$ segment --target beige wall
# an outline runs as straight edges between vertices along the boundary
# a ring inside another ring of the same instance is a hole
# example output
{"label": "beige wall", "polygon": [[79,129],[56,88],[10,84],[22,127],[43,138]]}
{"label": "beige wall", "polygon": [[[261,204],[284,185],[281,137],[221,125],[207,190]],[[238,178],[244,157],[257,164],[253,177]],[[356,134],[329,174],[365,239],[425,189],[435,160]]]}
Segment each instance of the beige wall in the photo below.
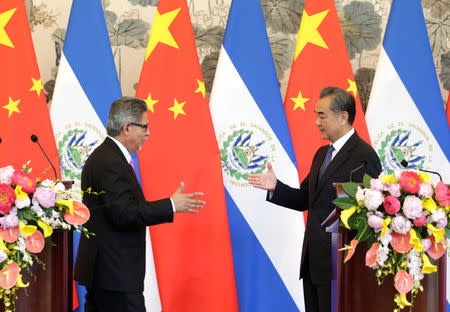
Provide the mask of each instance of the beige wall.
{"label": "beige wall", "polygon": [[[389,12],[391,0],[335,0],[336,5],[348,47],[350,42],[360,47],[349,51],[352,67],[355,74],[363,105],[367,102],[370,92],[374,71],[377,65],[378,55]],[[145,52],[145,48],[156,9],[157,0],[103,0],[104,9],[117,17],[117,21],[109,25],[110,36],[123,95],[134,95]],[[27,6],[37,58],[42,78],[51,97],[51,85],[56,76],[57,44],[61,47],[70,12],[72,0],[24,0]],[[275,61],[280,82],[283,97],[286,90],[304,0],[261,0],[264,12]],[[213,80],[218,51],[225,26],[231,0],[188,0],[199,56],[206,85],[210,87]],[[422,0],[435,63],[443,98],[446,104],[450,85],[450,2],[446,0]],[[138,36],[128,33],[117,33],[114,28],[127,19],[131,19],[135,26],[141,30],[143,34]],[[298,13],[293,15],[282,15],[287,13],[281,7],[287,7]],[[123,44],[123,38],[127,38],[128,45]],[[283,19],[277,19],[281,12]],[[273,6],[277,3],[282,3],[277,7]]]}

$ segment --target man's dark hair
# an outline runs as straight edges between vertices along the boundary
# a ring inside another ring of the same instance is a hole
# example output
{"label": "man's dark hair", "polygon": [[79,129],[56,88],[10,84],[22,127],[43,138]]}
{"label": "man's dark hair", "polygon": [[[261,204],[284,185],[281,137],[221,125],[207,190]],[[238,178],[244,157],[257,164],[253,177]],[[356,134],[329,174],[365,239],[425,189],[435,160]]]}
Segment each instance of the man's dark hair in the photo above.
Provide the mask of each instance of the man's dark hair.
{"label": "man's dark hair", "polygon": [[147,106],[144,100],[134,97],[121,97],[113,102],[110,109],[109,114],[109,118],[107,124],[106,130],[108,135],[112,137],[116,137],[120,134],[122,127],[125,123],[137,123],[141,122],[141,118],[143,113],[147,111]]}
{"label": "man's dark hair", "polygon": [[320,91],[319,98],[321,99],[329,96],[333,96],[331,103],[330,108],[333,112],[338,113],[345,111],[348,113],[348,122],[351,126],[354,122],[356,111],[356,106],[354,97],[348,92],[340,88],[336,87],[325,87]]}

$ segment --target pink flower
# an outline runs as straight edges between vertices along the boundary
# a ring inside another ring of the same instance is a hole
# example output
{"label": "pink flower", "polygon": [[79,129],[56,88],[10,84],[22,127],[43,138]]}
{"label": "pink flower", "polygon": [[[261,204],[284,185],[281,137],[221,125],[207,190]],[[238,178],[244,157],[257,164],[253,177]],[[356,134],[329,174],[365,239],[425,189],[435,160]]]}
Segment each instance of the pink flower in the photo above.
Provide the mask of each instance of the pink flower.
{"label": "pink flower", "polygon": [[375,233],[379,232],[380,231],[383,229],[383,222],[382,224],[383,218],[380,217],[376,215],[370,215],[368,218],[368,225],[373,228]]}
{"label": "pink flower", "polygon": [[428,238],[423,239],[421,240],[421,244],[422,244],[424,248],[424,252],[425,252],[430,248],[432,243],[430,239]]}
{"label": "pink flower", "polygon": [[410,219],[414,219],[419,218],[422,214],[423,209],[421,199],[413,195],[409,195],[405,197],[403,204],[403,211],[406,217]]}
{"label": "pink flower", "polygon": [[440,219],[439,219],[436,225],[437,230],[438,229],[442,229],[446,227],[447,225],[447,217],[445,217]]}
{"label": "pink flower", "polygon": [[410,230],[412,226],[412,223],[406,218],[400,215],[398,215],[392,219],[391,223],[391,227],[392,231],[402,234],[407,234]]}
{"label": "pink flower", "polygon": [[13,188],[8,184],[0,183],[0,214],[6,214],[10,212],[12,208],[16,198]]}
{"label": "pink flower", "polygon": [[426,183],[421,183],[420,185],[420,189],[418,194],[425,197],[431,197],[433,194],[433,189],[431,185],[432,184]]}
{"label": "pink flower", "polygon": [[450,205],[450,192],[446,184],[441,181],[436,185],[435,192],[435,196],[440,205],[444,207]]}
{"label": "pink flower", "polygon": [[398,184],[390,184],[388,188],[389,193],[393,196],[398,197],[401,195],[401,186]]}
{"label": "pink flower", "polygon": [[421,180],[417,173],[410,171],[405,171],[401,173],[400,183],[399,181],[400,186],[405,188],[406,191],[412,194],[415,194],[419,192],[420,188]]}
{"label": "pink flower", "polygon": [[19,224],[19,220],[17,216],[15,215],[8,214],[3,217],[0,217],[0,226],[4,228],[12,228],[18,225]]}
{"label": "pink flower", "polygon": [[421,216],[415,219],[414,219],[413,223],[417,226],[419,227],[424,225],[427,219],[425,215],[421,215]]}
{"label": "pink flower", "polygon": [[54,191],[49,188],[42,187],[38,187],[35,192],[33,200],[36,199],[43,208],[49,208],[55,205],[56,195]]}
{"label": "pink flower", "polygon": [[28,194],[29,194],[34,192],[36,188],[36,178],[30,174],[21,172],[22,171],[16,170],[15,170],[12,176],[11,180],[12,184],[22,186],[23,193],[24,192]]}
{"label": "pink flower", "polygon": [[11,166],[5,166],[7,167],[0,168],[0,183],[11,184],[11,178],[14,171],[14,168]]}
{"label": "pink flower", "polygon": [[396,275],[395,278],[395,287],[400,294],[406,294],[406,293],[410,292],[414,285],[413,280],[413,276],[404,270],[399,270]]}
{"label": "pink flower", "polygon": [[400,201],[395,197],[391,195],[385,197],[383,204],[387,213],[393,215],[397,213],[400,209]]}
{"label": "pink flower", "polygon": [[382,183],[381,179],[377,178],[379,179],[371,179],[370,182],[371,187],[369,187],[373,190],[382,191],[384,187],[383,183]]}
{"label": "pink flower", "polygon": [[365,193],[365,199],[364,204],[368,209],[369,210],[375,210],[382,204],[384,199],[382,193],[379,191],[368,189]]}

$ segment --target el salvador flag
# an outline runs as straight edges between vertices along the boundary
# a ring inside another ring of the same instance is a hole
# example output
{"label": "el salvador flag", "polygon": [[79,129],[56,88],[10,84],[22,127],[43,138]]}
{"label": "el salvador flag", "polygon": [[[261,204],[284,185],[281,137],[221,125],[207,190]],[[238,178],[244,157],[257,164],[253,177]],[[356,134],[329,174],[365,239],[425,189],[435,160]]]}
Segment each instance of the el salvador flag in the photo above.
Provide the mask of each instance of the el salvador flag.
{"label": "el salvador flag", "polygon": [[267,171],[267,162],[271,162],[278,177],[295,188],[299,185],[295,158],[266,30],[262,9],[259,0],[234,1],[231,5],[223,43],[220,54],[210,100],[210,107],[221,156],[231,239],[239,308],[241,312],[250,311],[304,311],[303,294],[299,273],[301,250],[304,232],[304,221],[301,213],[279,207],[266,201],[266,191],[251,187],[247,181],[248,174]]}
{"label": "el salvador flag", "polygon": [[[60,156],[62,177],[66,180],[75,180],[74,189],[80,189],[81,170],[85,161],[90,154],[105,138],[109,110],[112,102],[122,96],[102,7],[100,0],[74,0],[72,6],[57,77],[50,112],[53,127]],[[147,243],[150,247],[147,251],[147,271],[145,285],[146,293],[152,293],[151,298],[146,298],[147,309],[157,307],[154,311],[161,310],[154,271],[153,258],[151,251],[151,242],[149,238]],[[76,311],[84,311],[85,295],[86,291],[84,287],[77,284],[79,306]],[[73,260],[75,264],[80,234],[74,231],[74,247]],[[134,153],[135,164],[139,164]]]}
{"label": "el salvador flag", "polygon": [[[426,169],[439,172],[446,183],[450,183],[450,132],[445,113],[433,59],[421,4],[419,0],[394,0],[392,5],[369,102],[366,114],[366,119],[371,140],[375,149],[379,154],[384,170],[404,169],[400,162],[406,159],[409,167]],[[447,287],[447,303],[449,312],[450,287]],[[450,271],[447,267],[447,281],[450,281]],[[435,175],[432,179],[437,180]]]}

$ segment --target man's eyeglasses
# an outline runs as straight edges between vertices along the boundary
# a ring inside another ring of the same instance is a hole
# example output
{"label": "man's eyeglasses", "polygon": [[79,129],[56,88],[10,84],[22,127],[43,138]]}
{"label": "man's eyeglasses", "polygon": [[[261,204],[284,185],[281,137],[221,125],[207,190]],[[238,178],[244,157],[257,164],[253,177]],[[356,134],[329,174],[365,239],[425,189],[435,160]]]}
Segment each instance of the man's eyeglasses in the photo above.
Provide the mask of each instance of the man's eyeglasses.
{"label": "man's eyeglasses", "polygon": [[146,132],[148,129],[148,124],[143,124],[131,122],[129,122],[130,125],[137,126],[145,129]]}

